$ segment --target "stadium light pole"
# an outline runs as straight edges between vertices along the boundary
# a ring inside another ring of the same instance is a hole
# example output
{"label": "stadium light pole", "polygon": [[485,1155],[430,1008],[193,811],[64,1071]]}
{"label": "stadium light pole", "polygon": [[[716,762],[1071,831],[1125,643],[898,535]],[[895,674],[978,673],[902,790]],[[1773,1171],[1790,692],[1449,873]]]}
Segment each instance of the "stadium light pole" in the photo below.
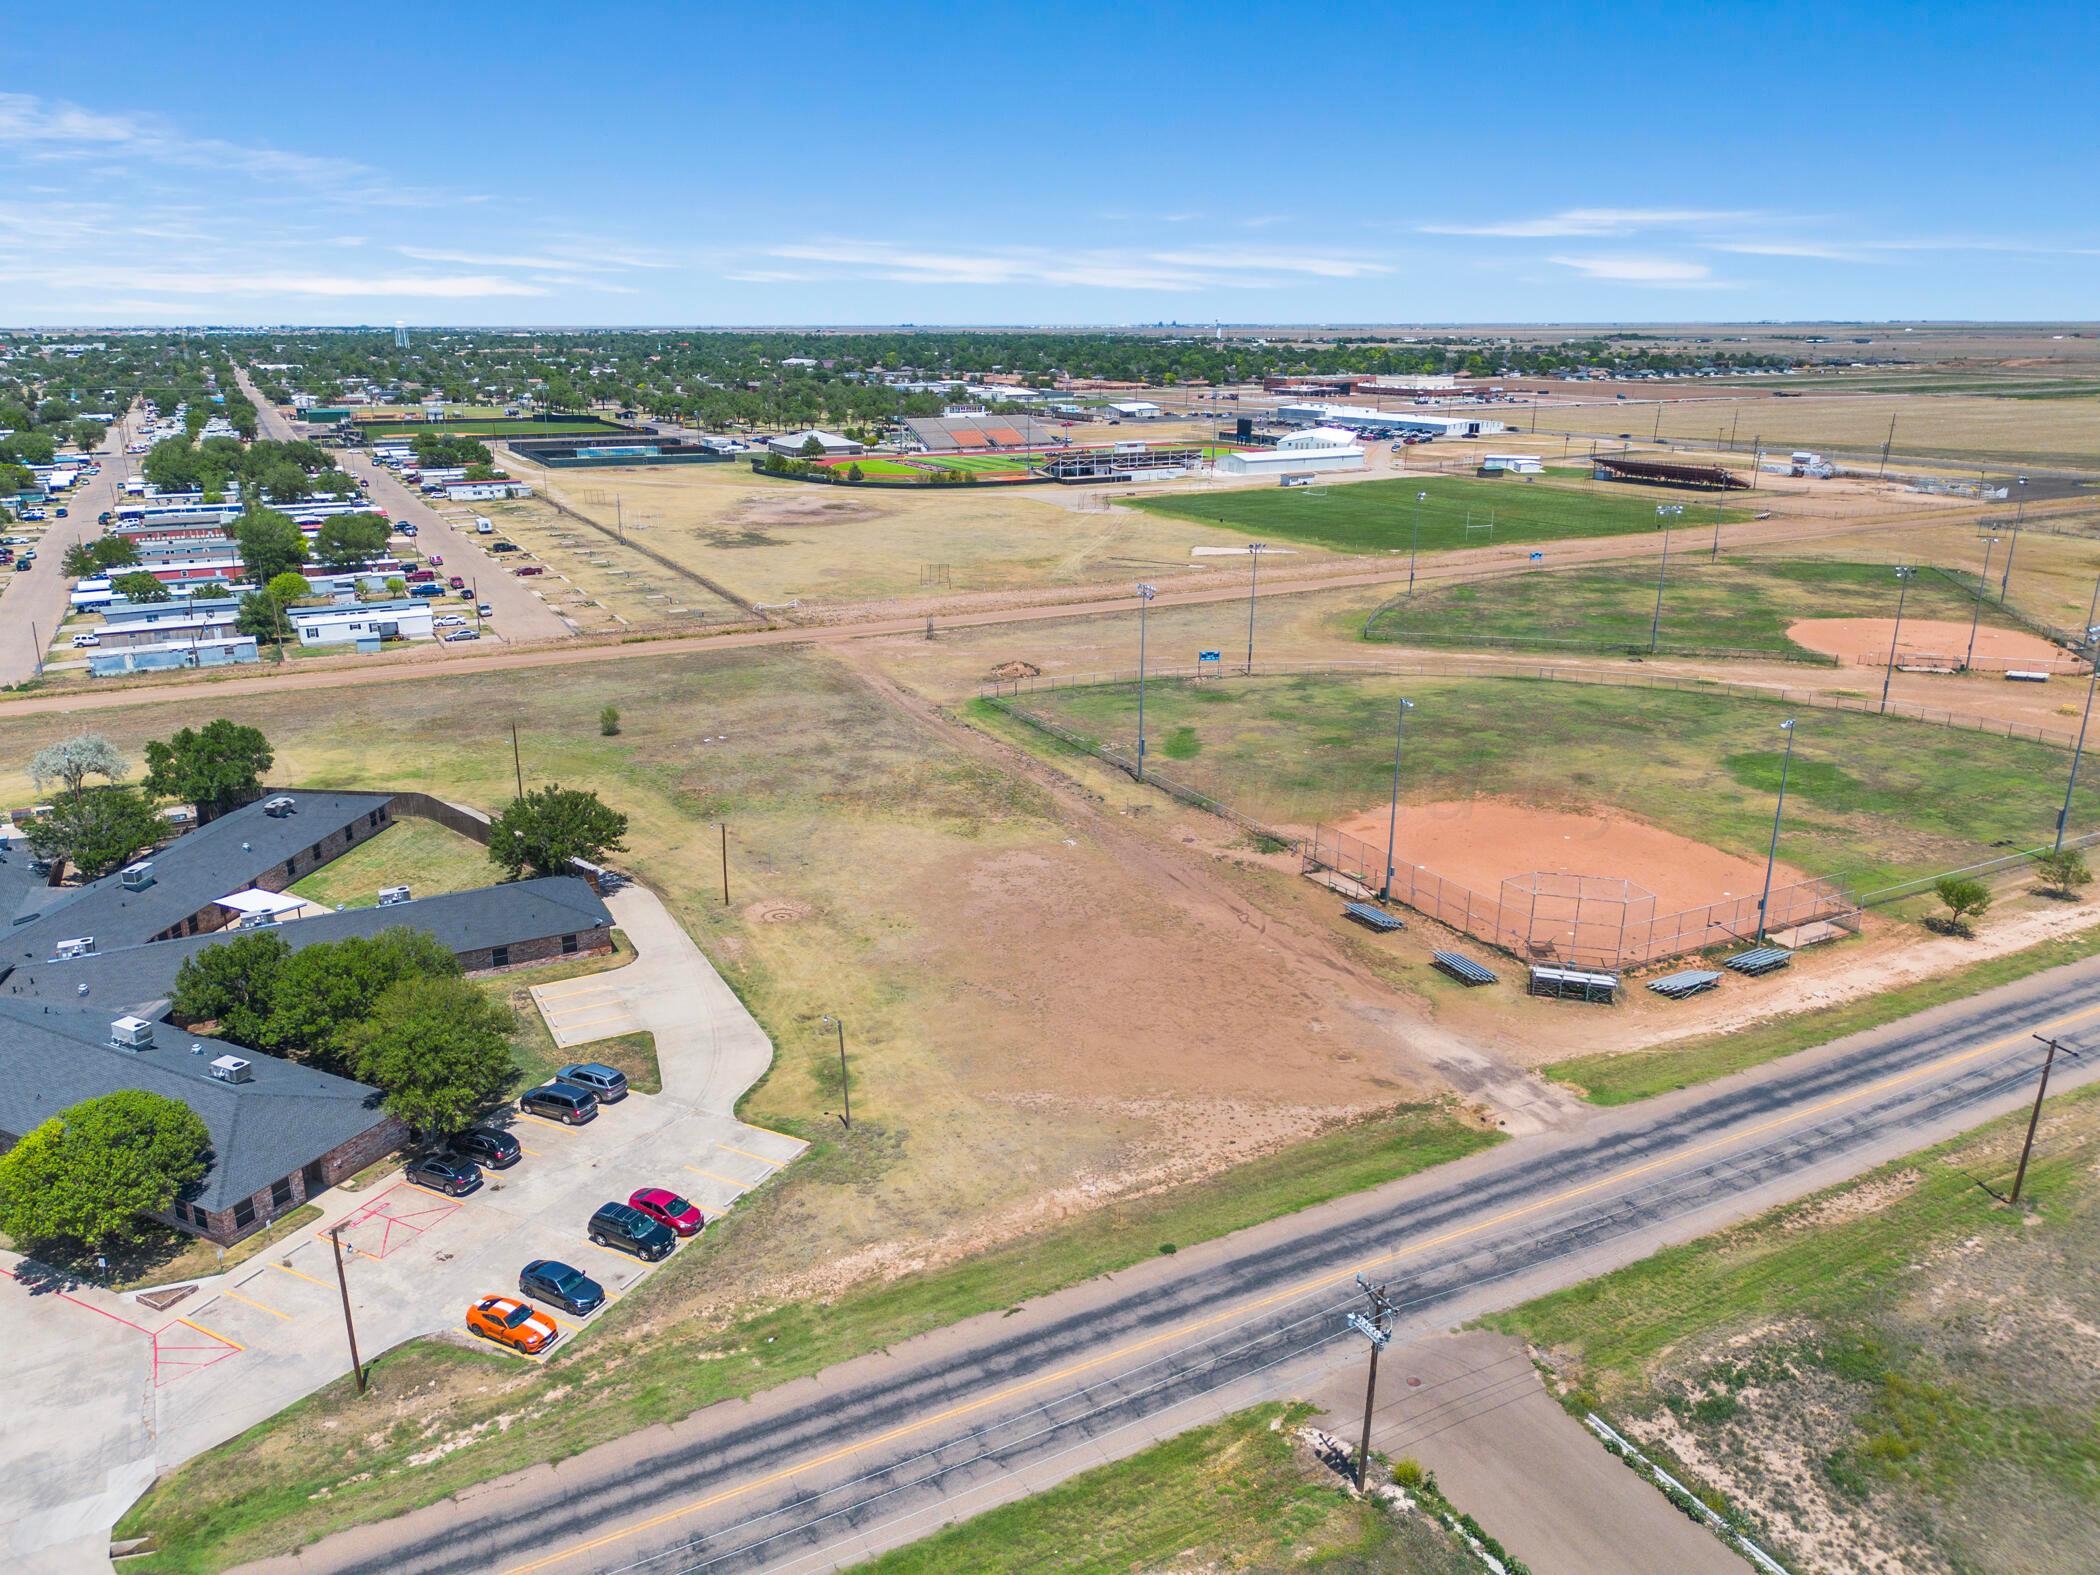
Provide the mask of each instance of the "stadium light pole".
{"label": "stadium light pole", "polygon": [[1657,590],[1651,626],[1651,637],[1650,654],[1655,654],[1659,641],[1659,627],[1667,569],[1670,541],[1671,516],[1682,511],[1682,505],[1656,505],[1657,516],[1662,519],[1665,536],[1658,576]]}
{"label": "stadium light pole", "polygon": [[1412,595],[1415,588],[1416,572],[1419,544],[1419,531],[1421,507],[1426,500],[1427,494],[1425,490],[1417,492],[1415,503],[1411,541],[1408,594]]}
{"label": "stadium light pole", "polygon": [[1972,616],[1972,626],[1963,666],[1967,671],[1972,665],[1981,607],[1988,581],[1988,573],[1992,555],[2000,538],[1993,536],[1987,539],[1986,556],[1979,580]]}
{"label": "stadium light pole", "polygon": [[1399,701],[1397,709],[1393,780],[1385,877],[1381,891],[1381,901],[1389,901],[1396,865],[1397,810],[1400,786],[1400,776],[1405,717],[1415,704],[1403,696]]}
{"label": "stadium light pole", "polygon": [[1899,566],[1894,570],[1899,582],[1899,599],[1879,709],[1880,714],[1885,714],[1890,696],[1894,663],[1896,658],[1908,582],[1915,576],[1915,568],[1908,566]]}
{"label": "stadium light pole", "polygon": [[[2086,652],[2090,670],[2088,691],[2068,778],[2064,802],[2057,819],[2053,851],[2061,851],[2066,831],[2094,699],[2095,684],[2100,682],[2100,642],[2096,642],[2096,636],[2100,636],[2100,627],[2089,626],[2086,632]],[[2096,595],[2100,595],[2100,587],[2096,587]]]}
{"label": "stadium light pole", "polygon": [[1758,909],[1758,925],[1756,938],[1760,943],[1765,939],[1769,898],[1776,861],[1776,849],[1779,838],[1796,725],[1795,719],[1789,719],[1780,724],[1787,736],[1787,740],[1768,854],[1768,862]]}
{"label": "stadium light pole", "polygon": [[2020,528],[2019,522],[2016,520],[2008,545],[2008,552],[2001,575],[1999,606],[2004,606],[2009,589],[2010,572],[2016,552]]}
{"label": "stadium light pole", "polygon": [[1255,597],[1259,555],[1266,549],[1264,543],[1250,543],[1247,549],[1250,557],[1250,574],[1246,673],[1251,677],[1253,668],[1256,619]]}
{"label": "stadium light pole", "polygon": [[1156,587],[1148,583],[1139,583],[1135,590],[1140,600],[1140,653],[1137,716],[1138,730],[1136,776],[1141,783],[1144,779],[1146,746],[1144,722],[1145,667],[1146,659],[1146,619],[1150,601],[1157,595]]}

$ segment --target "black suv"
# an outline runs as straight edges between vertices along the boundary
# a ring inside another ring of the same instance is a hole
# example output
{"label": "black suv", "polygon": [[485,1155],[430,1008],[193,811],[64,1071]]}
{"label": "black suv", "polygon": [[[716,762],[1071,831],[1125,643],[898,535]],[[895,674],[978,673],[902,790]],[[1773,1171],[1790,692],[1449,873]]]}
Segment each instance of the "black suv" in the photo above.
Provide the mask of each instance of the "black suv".
{"label": "black suv", "polygon": [[535,1260],[525,1265],[520,1274],[519,1287],[522,1295],[554,1304],[579,1317],[586,1316],[605,1302],[604,1290],[596,1281],[570,1265],[550,1260]]}
{"label": "black suv", "polygon": [[410,1182],[454,1196],[470,1193],[481,1185],[482,1178],[479,1168],[471,1160],[444,1154],[431,1154],[417,1158],[406,1167],[405,1176]]}
{"label": "black suv", "polygon": [[590,1240],[595,1244],[628,1252],[646,1261],[658,1261],[670,1254],[677,1239],[670,1230],[628,1204],[610,1202],[600,1207],[592,1217],[587,1228]]}
{"label": "black suv", "polygon": [[452,1153],[488,1168],[504,1169],[516,1163],[522,1151],[517,1140],[507,1132],[494,1128],[477,1126],[469,1128],[453,1136],[448,1145]]}

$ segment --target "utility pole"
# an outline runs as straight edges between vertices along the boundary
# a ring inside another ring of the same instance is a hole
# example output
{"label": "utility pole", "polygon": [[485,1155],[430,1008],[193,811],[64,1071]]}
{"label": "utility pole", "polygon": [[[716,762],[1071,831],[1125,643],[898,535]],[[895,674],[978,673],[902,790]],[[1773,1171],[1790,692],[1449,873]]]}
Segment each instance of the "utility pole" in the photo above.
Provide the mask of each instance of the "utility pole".
{"label": "utility pole", "polygon": [[1877,479],[1885,478],[1888,460],[1893,440],[1893,435],[1896,425],[1896,415],[1892,413],[1888,434],[1885,440],[1881,456],[1881,463]]}
{"label": "utility pole", "polygon": [[1768,863],[1758,909],[1758,926],[1756,938],[1761,943],[1766,935],[1769,898],[1776,861],[1776,849],[1779,838],[1787,783],[1794,744],[1796,719],[1789,719],[1779,724],[1787,736],[1787,740],[1768,854]]}
{"label": "utility pole", "polygon": [[1722,504],[1717,497],[1715,508],[1714,530],[1710,562],[1717,563],[1722,521],[1722,517],[1724,512]]}
{"label": "utility pole", "polygon": [[836,1031],[841,1073],[842,1098],[844,1103],[844,1113],[841,1118],[843,1127],[849,1132],[851,1127],[850,1089],[842,1020],[828,1014],[822,1020],[833,1025]]}
{"label": "utility pole", "polygon": [[358,1396],[363,1397],[367,1388],[367,1378],[358,1350],[339,1233],[340,1223],[327,1232],[333,1249],[349,1351]]}
{"label": "utility pole", "polygon": [[1881,715],[1886,713],[1892,682],[1893,668],[1897,655],[1904,605],[1909,581],[1914,577],[1916,570],[1908,566],[1899,566],[1894,570],[1899,582],[1899,599],[1879,709]]}
{"label": "utility pole", "polygon": [[1411,597],[1415,588],[1417,562],[1419,546],[1419,529],[1422,504],[1426,501],[1426,490],[1417,492],[1413,514],[1408,587],[1408,593]]}
{"label": "utility pole", "polygon": [[720,823],[720,840],[723,899],[725,907],[730,903],[729,866],[727,855],[727,827],[725,821]]}
{"label": "utility pole", "polygon": [[1381,891],[1381,900],[1389,901],[1396,868],[1397,809],[1400,787],[1401,756],[1404,739],[1404,723],[1407,712],[1414,708],[1414,702],[1402,696],[1398,703],[1392,792],[1385,878]]}
{"label": "utility pole", "polygon": [[1996,535],[1987,539],[1986,556],[1979,580],[1972,617],[1972,626],[1963,666],[1965,671],[1972,666],[1981,608],[1987,584],[1991,558],[1998,541]]}
{"label": "utility pole", "polygon": [[2010,572],[2016,552],[2020,527],[2017,518],[2008,545],[2008,554],[2002,571],[1999,604],[2001,609],[2005,604],[2009,588]]}
{"label": "utility pole", "polygon": [[1256,581],[1258,573],[1258,559],[1261,552],[1265,550],[1265,544],[1251,543],[1248,548],[1250,559],[1250,571],[1247,654],[1246,672],[1250,677],[1253,671],[1256,615]]}
{"label": "utility pole", "polygon": [[[2086,653],[2089,666],[2089,687],[2066,788],[2065,800],[2057,818],[2054,851],[2061,851],[2066,831],[2094,699],[2095,684],[2100,682],[2100,643],[2096,643],[2096,628],[2089,624],[2086,633]],[[2100,599],[2100,584],[2096,584],[2096,599]]]}
{"label": "utility pole", "polygon": [[1140,600],[1140,662],[1139,667],[1137,717],[1138,729],[1136,775],[1138,782],[1144,781],[1146,742],[1144,726],[1144,708],[1146,641],[1146,621],[1150,601],[1157,595],[1156,588],[1148,583],[1140,583],[1135,590]]}
{"label": "utility pole", "polygon": [[2023,1185],[2054,1058],[2060,1046],[2058,1040],[2037,1034],[2032,1037],[2048,1046],[2035,1101],[2026,1133],[2013,1187],[2008,1202],[2013,1205],[2018,1204]]}
{"label": "utility pole", "polygon": [[513,744],[514,768],[517,798],[521,799],[525,796],[522,781],[522,766],[517,725],[514,719],[509,726]]}
{"label": "utility pole", "polygon": [[1651,626],[1650,656],[1655,654],[1659,643],[1659,626],[1664,594],[1670,539],[1670,522],[1673,512],[1681,511],[1681,505],[1657,505],[1657,514],[1663,518],[1665,535],[1663,550],[1660,562],[1655,603]]}
{"label": "utility pole", "polygon": [[29,623],[33,660],[33,675],[40,678],[43,670],[43,647],[35,624],[32,619]]}
{"label": "utility pole", "polygon": [[1348,1327],[1366,1338],[1371,1348],[1363,1424],[1356,1466],[1356,1483],[1360,1493],[1366,1484],[1369,1445],[1374,1411],[1378,1360],[1382,1350],[1391,1342],[1391,1326],[1395,1311],[1385,1286],[1372,1286],[1358,1273],[1355,1281],[1372,1303],[1370,1316],[1350,1311],[1346,1316]]}

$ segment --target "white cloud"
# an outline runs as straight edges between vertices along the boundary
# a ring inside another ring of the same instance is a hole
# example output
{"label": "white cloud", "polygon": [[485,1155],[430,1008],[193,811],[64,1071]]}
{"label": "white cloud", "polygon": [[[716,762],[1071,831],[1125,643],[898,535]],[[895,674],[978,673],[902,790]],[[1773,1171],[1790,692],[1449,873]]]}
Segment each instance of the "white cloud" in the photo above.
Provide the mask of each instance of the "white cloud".
{"label": "white cloud", "polygon": [[1758,217],[1752,211],[1661,208],[1577,208],[1538,217],[1476,223],[1441,223],[1416,226],[1421,233],[1437,235],[1515,238],[1554,238],[1628,235],[1642,229],[1737,221]]}
{"label": "white cloud", "polygon": [[1734,254],[1849,262],[1864,262],[1869,260],[1860,247],[1813,241],[1779,240],[1744,240],[1740,241],[1713,241],[1702,243],[1710,250]]}
{"label": "white cloud", "polygon": [[1200,268],[1296,273],[1328,278],[1355,278],[1391,272],[1385,265],[1354,257],[1317,255],[1269,250],[1257,251],[1226,248],[1200,248],[1186,251],[1150,254],[1154,261]]}
{"label": "white cloud", "polygon": [[100,268],[55,270],[14,270],[0,273],[0,281],[26,282],[67,290],[136,291],[195,296],[299,296],[323,298],[468,299],[503,296],[544,296],[550,292],[539,284],[493,275],[354,275],[292,271],[219,272],[215,271],[171,272],[147,268]]}
{"label": "white cloud", "polygon": [[1278,274],[1349,280],[1389,271],[1385,266],[1362,258],[1265,249],[1195,248],[1174,251],[1096,250],[1063,251],[1029,246],[969,252],[921,250],[890,242],[837,239],[777,246],[766,252],[769,259],[816,265],[820,271],[796,270],[786,278],[771,279],[769,270],[744,269],[730,276],[745,282],[809,282],[817,278],[870,278],[899,283],[982,286],[1033,285],[1184,293],[1209,288],[1274,288]]}
{"label": "white cloud", "polygon": [[1689,286],[1715,287],[1723,283],[1713,279],[1708,265],[1665,257],[1633,255],[1581,256],[1555,255],[1546,259],[1555,265],[1571,269],[1593,281],[1682,287]]}

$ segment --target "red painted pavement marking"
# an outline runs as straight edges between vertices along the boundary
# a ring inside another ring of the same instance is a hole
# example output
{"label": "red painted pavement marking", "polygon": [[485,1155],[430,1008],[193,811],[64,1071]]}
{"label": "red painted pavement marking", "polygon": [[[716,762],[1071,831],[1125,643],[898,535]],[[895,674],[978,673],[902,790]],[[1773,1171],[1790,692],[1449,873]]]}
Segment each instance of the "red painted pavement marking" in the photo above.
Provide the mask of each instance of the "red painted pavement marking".
{"label": "red painted pavement marking", "polygon": [[[151,1346],[153,1387],[159,1387],[238,1353],[240,1347],[176,1319],[157,1332],[64,1291],[46,1292],[148,1337]],[[0,1274],[19,1283],[20,1275],[0,1267]],[[164,1377],[163,1368],[174,1369]]]}

